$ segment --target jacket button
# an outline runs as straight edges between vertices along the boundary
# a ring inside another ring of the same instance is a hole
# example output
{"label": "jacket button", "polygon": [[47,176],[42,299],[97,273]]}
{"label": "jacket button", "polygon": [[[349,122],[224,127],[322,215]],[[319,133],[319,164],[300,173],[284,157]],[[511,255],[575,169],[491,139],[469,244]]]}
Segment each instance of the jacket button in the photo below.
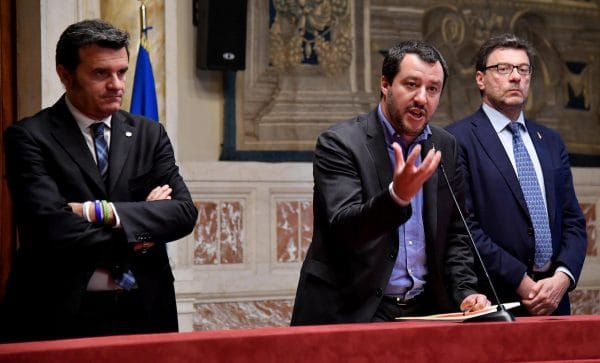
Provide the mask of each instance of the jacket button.
{"label": "jacket button", "polygon": [[392,251],[389,255],[389,257],[390,259],[395,261],[396,257],[396,254],[393,252]]}
{"label": "jacket button", "polygon": [[377,297],[381,297],[383,294],[383,292],[381,288],[377,288],[376,291],[376,295]]}
{"label": "jacket button", "polygon": [[533,236],[534,235],[534,231],[533,228],[529,227],[527,230],[527,234],[530,236]]}

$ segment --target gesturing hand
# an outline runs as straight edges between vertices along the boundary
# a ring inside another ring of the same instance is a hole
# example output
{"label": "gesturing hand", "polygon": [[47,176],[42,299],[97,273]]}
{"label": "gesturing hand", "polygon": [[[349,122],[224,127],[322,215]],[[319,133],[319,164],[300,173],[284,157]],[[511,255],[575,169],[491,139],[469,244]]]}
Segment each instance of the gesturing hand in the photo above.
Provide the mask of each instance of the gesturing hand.
{"label": "gesturing hand", "polygon": [[415,165],[416,160],[421,151],[421,145],[417,144],[410,153],[404,162],[402,149],[396,142],[391,145],[393,146],[396,162],[396,167],[394,171],[393,182],[393,189],[396,196],[405,201],[410,201],[415,194],[421,189],[423,185],[436,170],[441,160],[441,151],[430,150],[419,166]]}

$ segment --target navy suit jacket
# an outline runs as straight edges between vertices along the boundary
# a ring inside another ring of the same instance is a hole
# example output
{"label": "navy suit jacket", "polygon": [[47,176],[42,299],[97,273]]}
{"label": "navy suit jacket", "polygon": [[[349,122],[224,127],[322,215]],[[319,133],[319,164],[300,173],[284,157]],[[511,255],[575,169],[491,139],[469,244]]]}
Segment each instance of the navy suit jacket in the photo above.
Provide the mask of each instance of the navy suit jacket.
{"label": "navy suit jacket", "polygon": [[[397,228],[408,220],[412,212],[410,205],[402,208],[391,198],[388,188],[393,176],[392,166],[386,146],[383,129],[376,110],[335,125],[321,134],[317,142],[313,171],[315,181],[313,206],[314,212],[314,225],[313,238],[302,267],[292,317],[292,325],[363,322],[370,321],[378,308],[392,271],[399,248]],[[430,299],[424,299],[432,311],[455,311],[466,296],[474,293],[477,285],[472,256],[465,229],[461,222],[443,177],[436,171],[423,186],[423,222],[425,229],[428,274],[426,278],[425,293]],[[443,129],[430,124],[433,133],[423,146],[423,157],[433,146],[442,152],[445,169],[454,188],[462,191],[462,179],[455,171],[458,149],[456,140]]]}
{"label": "navy suit jacket", "polygon": [[[165,243],[181,238],[192,231],[198,215],[191,196],[178,171],[169,139],[162,124],[120,110],[112,115],[108,179],[106,185],[102,180],[92,155],[75,120],[67,107],[63,96],[56,104],[9,127],[5,133],[7,176],[14,206],[19,235],[19,245],[7,291],[0,328],[11,339],[42,339],[66,337],[70,335],[88,282],[95,269],[102,267],[110,269],[131,269],[136,278],[144,304],[140,308],[153,318],[153,325],[147,327],[148,332],[177,331],[177,320],[173,280]],[[72,212],[67,202],[80,202],[103,199],[114,203],[122,228],[118,229],[94,225]],[[167,184],[173,189],[170,200],[145,202],[145,198],[154,187]],[[156,245],[143,254],[134,252],[130,242],[153,241]]]}
{"label": "navy suit jacket", "polygon": [[[447,127],[448,131],[454,135],[461,146],[460,166],[466,175],[466,207],[469,215],[471,231],[502,302],[519,300],[516,290],[525,273],[531,272],[534,257],[535,245],[532,223],[517,176],[504,148],[488,117],[481,108],[477,112]],[[551,273],[559,266],[565,266],[573,275],[577,283],[586,253],[587,240],[585,222],[574,191],[571,170],[565,145],[557,132],[526,119],[525,123],[540,162],[544,178],[544,190],[547,202],[553,249]],[[556,314],[570,314],[570,308],[567,293],[557,308]]]}

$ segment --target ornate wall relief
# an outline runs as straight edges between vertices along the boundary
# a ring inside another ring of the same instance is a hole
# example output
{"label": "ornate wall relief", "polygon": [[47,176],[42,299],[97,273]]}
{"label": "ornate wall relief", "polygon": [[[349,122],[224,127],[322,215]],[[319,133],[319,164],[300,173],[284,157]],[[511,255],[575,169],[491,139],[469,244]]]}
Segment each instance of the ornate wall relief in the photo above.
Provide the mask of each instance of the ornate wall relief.
{"label": "ornate wall relief", "polygon": [[401,2],[389,0],[262,0],[249,3],[247,70],[237,75],[236,146],[238,150],[313,150],[316,137],[323,129],[340,120],[368,110],[378,102],[381,51],[409,38],[426,39],[437,45],[448,60],[451,76],[434,122],[444,125],[463,117],[477,109],[482,102],[474,80],[474,57],[479,46],[492,34],[512,32],[530,40],[538,50],[531,93],[526,107],[527,115],[559,131],[565,140],[570,153],[591,156],[600,161],[600,117],[598,84],[600,80],[600,9],[597,1],[535,0],[495,2],[473,0],[437,1],[406,0]]}
{"label": "ornate wall relief", "polygon": [[481,102],[474,80],[474,59],[477,49],[490,35],[508,32],[514,33],[529,40],[535,47],[538,55],[534,63],[534,73],[530,95],[526,107],[526,115],[560,131],[570,152],[575,154],[600,155],[600,125],[597,84],[600,80],[598,58],[600,54],[598,43],[598,5],[593,2],[579,2],[567,4],[559,1],[550,4],[540,1],[508,2],[487,4],[483,2],[457,2],[456,6],[444,5],[425,9],[423,16],[423,38],[435,43],[447,58],[452,71],[448,89],[437,116],[438,121],[444,124],[465,116],[473,111]]}
{"label": "ornate wall relief", "polygon": [[263,0],[249,3],[247,62],[246,72],[238,75],[238,98],[244,102],[237,102],[237,150],[313,150],[318,132],[333,123],[368,109],[372,100],[369,96],[370,88],[367,83],[365,58],[363,54],[365,43],[363,26],[364,22],[364,11],[362,1],[342,0]]}

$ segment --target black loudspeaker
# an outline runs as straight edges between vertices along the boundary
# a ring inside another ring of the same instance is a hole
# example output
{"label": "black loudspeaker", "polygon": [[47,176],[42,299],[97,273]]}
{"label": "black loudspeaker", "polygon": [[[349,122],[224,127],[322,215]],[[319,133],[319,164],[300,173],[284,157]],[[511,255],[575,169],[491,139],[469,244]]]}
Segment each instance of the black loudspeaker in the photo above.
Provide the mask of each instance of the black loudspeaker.
{"label": "black loudspeaker", "polygon": [[204,70],[245,70],[246,25],[247,9],[247,0],[194,0],[194,22],[197,27],[198,34],[197,67]]}

